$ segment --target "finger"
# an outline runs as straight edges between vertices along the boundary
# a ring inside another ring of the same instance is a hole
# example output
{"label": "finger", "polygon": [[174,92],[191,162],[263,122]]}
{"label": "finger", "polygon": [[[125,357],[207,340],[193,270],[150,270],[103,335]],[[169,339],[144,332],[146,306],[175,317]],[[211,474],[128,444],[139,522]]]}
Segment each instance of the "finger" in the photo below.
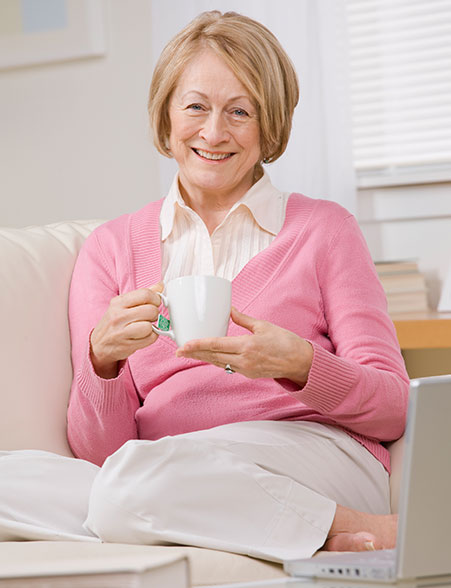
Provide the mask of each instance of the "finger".
{"label": "finger", "polygon": [[124,329],[124,334],[127,339],[137,340],[144,339],[151,336],[154,332],[152,328],[152,324],[147,321],[137,321],[127,325]]}
{"label": "finger", "polygon": [[221,368],[224,368],[228,365],[232,366],[234,371],[240,371],[241,362],[240,360],[241,356],[237,354],[223,354],[215,354],[211,356],[201,357],[195,359],[197,359],[214,365]]}
{"label": "finger", "polygon": [[158,319],[159,311],[158,307],[152,304],[146,304],[142,305],[124,309],[123,311],[123,317],[124,325],[139,321],[143,321],[154,322]]}
{"label": "finger", "polygon": [[152,332],[149,336],[141,338],[132,339],[128,339],[126,345],[124,345],[124,359],[132,354],[136,351],[147,347],[153,344],[158,339],[158,335],[156,333]]}
{"label": "finger", "polygon": [[[161,297],[162,296],[158,295],[164,291],[164,283],[161,281],[148,288],[152,293],[153,300],[153,304],[154,304],[159,307],[161,305],[162,301]],[[157,295],[155,299],[154,293]]]}
{"label": "finger", "polygon": [[233,306],[231,310],[231,315],[232,321],[238,325],[243,327],[253,333],[255,329],[260,321],[250,316],[240,312]]}
{"label": "finger", "polygon": [[[208,351],[200,351],[196,352],[192,352],[188,354],[181,355],[186,358],[192,359],[211,364],[221,368],[224,368],[227,364],[232,365],[234,370],[239,372],[240,358],[240,354],[217,353],[213,353]],[[175,355],[180,356],[178,350]]]}
{"label": "finger", "polygon": [[164,282],[162,281],[159,282],[149,287],[150,290],[158,292],[162,292],[164,289]]}
{"label": "finger", "polygon": [[148,304],[152,304],[158,307],[161,301],[159,296],[156,292],[151,290],[148,288],[143,288],[125,293],[117,297],[114,301],[116,304],[124,308],[131,308],[142,305]]}
{"label": "finger", "polygon": [[236,337],[228,337],[210,338],[196,339],[189,341],[177,350],[177,356],[190,356],[194,353],[218,353],[237,354],[241,352],[242,346],[242,336]]}

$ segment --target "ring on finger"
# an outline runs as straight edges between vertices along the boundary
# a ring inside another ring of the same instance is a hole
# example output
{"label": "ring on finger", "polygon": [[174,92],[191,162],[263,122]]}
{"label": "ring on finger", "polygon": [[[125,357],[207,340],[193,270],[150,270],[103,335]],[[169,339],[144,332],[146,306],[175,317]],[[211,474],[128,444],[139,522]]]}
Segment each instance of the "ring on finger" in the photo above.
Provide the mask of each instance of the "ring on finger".
{"label": "ring on finger", "polygon": [[234,374],[235,372],[236,371],[232,369],[230,365],[231,364],[226,364],[225,368],[224,368],[226,373],[230,374]]}

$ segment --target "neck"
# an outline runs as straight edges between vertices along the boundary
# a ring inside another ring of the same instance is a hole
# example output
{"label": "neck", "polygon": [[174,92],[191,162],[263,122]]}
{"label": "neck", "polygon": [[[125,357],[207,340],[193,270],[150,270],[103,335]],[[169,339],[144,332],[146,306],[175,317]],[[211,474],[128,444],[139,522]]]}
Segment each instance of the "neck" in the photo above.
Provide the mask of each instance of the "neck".
{"label": "neck", "polygon": [[220,225],[235,202],[239,200],[239,198],[231,201],[220,201],[216,197],[214,201],[206,200],[197,200],[187,197],[182,192],[182,196],[185,202],[190,208],[195,211],[205,224],[210,235],[213,233],[216,228]]}
{"label": "neck", "polygon": [[261,178],[262,172],[250,178],[247,182],[243,182],[238,186],[222,191],[220,189],[208,190],[201,190],[186,186],[181,177],[179,177],[179,187],[180,193],[186,205],[196,212],[203,221],[211,235],[214,231],[222,222],[233,205],[241,199],[257,180]]}

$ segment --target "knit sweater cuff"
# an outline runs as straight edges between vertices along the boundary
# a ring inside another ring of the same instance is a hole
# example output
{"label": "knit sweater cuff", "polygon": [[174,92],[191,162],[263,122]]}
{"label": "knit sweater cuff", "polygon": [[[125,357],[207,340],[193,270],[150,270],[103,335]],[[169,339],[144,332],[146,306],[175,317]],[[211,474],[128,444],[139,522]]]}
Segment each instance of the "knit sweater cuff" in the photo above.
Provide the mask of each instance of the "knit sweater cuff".
{"label": "knit sweater cuff", "polygon": [[329,352],[316,343],[311,342],[314,352],[313,359],[307,383],[302,389],[295,394],[297,398],[308,406],[323,414],[334,410],[345,398],[352,390],[359,376],[358,367],[351,361],[339,357]]}
{"label": "knit sweater cuff", "polygon": [[83,364],[77,376],[77,381],[80,391],[90,402],[96,410],[104,414],[109,414],[123,410],[126,403],[126,395],[124,391],[128,377],[129,366],[127,360],[121,363],[121,367],[117,376],[111,379],[104,379],[97,375],[92,364],[90,353],[90,346],[88,343]]}

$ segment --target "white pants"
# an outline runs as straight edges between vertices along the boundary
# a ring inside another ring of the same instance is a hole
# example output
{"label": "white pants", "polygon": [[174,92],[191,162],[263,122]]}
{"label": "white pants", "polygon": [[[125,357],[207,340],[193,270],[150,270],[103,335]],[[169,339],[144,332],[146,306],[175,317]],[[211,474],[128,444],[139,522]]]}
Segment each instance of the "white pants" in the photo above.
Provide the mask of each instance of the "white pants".
{"label": "white pants", "polygon": [[58,455],[49,452],[36,450],[18,450],[16,451],[0,451],[0,541],[31,540],[99,540],[91,532],[82,526],[87,514],[91,487],[99,468],[88,462]]}
{"label": "white pants", "polygon": [[381,464],[362,446],[342,431],[315,423],[271,421],[258,421],[232,424],[154,441],[130,441],[106,460],[93,479],[92,464],[76,460],[86,467],[86,486],[90,488],[88,512],[85,521],[80,520],[80,535],[94,535],[104,541],[151,544],[175,543],[220,549],[276,561],[296,557],[309,557],[324,543],[333,520],[337,503],[362,511],[383,514],[390,513],[388,475]]}

